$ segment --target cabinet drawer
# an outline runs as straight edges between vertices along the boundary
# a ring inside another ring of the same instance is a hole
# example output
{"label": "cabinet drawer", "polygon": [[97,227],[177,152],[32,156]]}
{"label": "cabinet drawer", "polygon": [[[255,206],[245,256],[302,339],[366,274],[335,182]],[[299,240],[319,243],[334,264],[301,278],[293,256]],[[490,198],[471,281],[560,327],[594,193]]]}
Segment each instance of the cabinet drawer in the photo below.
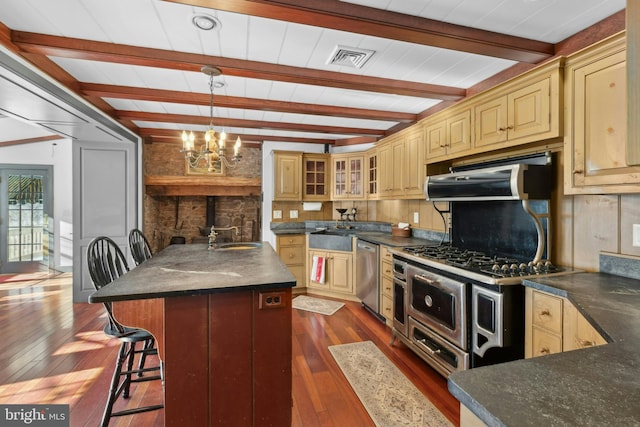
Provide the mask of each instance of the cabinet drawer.
{"label": "cabinet drawer", "polygon": [[393,318],[393,302],[392,298],[385,295],[384,295],[382,299],[381,306],[381,313],[386,319],[391,321]]}
{"label": "cabinet drawer", "polygon": [[532,332],[532,357],[533,357],[562,352],[562,337],[549,332],[534,326]]}
{"label": "cabinet drawer", "polygon": [[389,279],[393,279],[393,266],[392,262],[387,261],[383,261],[380,266],[381,270],[381,272],[380,270],[381,277],[388,277]]}
{"label": "cabinet drawer", "polygon": [[383,296],[393,297],[393,279],[383,275],[381,278],[381,287]]}
{"label": "cabinet drawer", "polygon": [[380,246],[380,259],[381,261],[385,261],[392,262],[392,255],[389,251],[388,247],[386,246]]}
{"label": "cabinet drawer", "polygon": [[298,264],[303,265],[305,260],[304,247],[302,246],[284,246],[280,248],[280,257],[286,265],[294,265]]}
{"label": "cabinet drawer", "polygon": [[303,247],[305,244],[305,235],[303,234],[301,235],[294,235],[278,236],[278,242],[280,246],[302,245]]}
{"label": "cabinet drawer", "polygon": [[557,297],[535,291],[532,291],[532,324],[535,326],[541,327],[557,334],[562,334],[563,302],[562,298]]}

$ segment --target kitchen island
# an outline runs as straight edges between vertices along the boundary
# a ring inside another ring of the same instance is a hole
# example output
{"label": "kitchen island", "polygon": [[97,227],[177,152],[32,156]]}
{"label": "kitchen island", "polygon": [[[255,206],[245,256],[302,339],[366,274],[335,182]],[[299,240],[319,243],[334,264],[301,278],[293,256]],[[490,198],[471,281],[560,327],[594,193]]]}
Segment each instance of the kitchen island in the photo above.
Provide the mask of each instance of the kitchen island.
{"label": "kitchen island", "polygon": [[569,275],[523,281],[525,286],[569,299],[609,343],[604,345],[490,366],[454,373],[449,378],[449,391],[476,417],[489,426],[640,426],[640,420],[640,375],[640,281],[610,274],[596,273],[580,273]]}
{"label": "kitchen island", "polygon": [[91,303],[112,302],[115,318],[124,325],[146,329],[155,336],[164,371],[165,426],[209,426],[214,425],[255,426],[282,426],[291,424],[291,289],[295,284],[295,279],[268,243],[258,243],[208,250],[206,244],[171,245],[88,298]]}

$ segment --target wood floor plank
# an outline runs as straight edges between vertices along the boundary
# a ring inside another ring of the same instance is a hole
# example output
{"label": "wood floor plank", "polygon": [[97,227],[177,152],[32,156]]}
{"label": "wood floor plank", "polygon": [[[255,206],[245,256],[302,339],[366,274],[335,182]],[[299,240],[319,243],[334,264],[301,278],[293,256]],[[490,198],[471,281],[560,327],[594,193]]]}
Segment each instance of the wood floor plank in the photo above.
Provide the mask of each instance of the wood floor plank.
{"label": "wood floor plank", "polygon": [[[0,335],[4,342],[0,349],[0,403],[66,403],[70,405],[70,425],[74,427],[99,425],[102,415],[119,345],[119,341],[106,337],[102,330],[106,321],[103,305],[71,302],[71,275],[65,274],[43,281],[0,283]],[[390,345],[391,330],[356,303],[348,302],[331,317],[300,310],[292,310],[292,357],[293,389],[292,427],[311,427],[374,426],[372,421],[328,350],[331,345],[370,340],[376,344],[382,351],[454,425],[459,425],[459,404],[448,391],[445,380],[402,344]],[[162,401],[162,388],[159,381],[133,385],[132,398],[118,401],[118,408],[154,404]],[[111,427],[139,426],[164,427],[162,410],[112,420]]]}

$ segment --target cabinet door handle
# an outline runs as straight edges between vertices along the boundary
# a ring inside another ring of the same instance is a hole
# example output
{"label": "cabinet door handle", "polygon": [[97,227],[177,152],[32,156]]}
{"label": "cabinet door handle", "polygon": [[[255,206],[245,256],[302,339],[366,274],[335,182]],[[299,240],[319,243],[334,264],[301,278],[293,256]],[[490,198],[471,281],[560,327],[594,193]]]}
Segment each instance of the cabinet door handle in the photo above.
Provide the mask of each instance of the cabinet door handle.
{"label": "cabinet door handle", "polygon": [[539,312],[540,316],[551,316],[551,314],[549,310],[547,309],[545,309]]}
{"label": "cabinet door handle", "polygon": [[549,354],[551,353],[549,348],[545,347],[544,347],[540,349],[539,353],[542,354]]}
{"label": "cabinet door handle", "polygon": [[589,340],[584,340],[579,337],[575,337],[575,340],[578,346],[583,347],[590,347],[595,345],[595,343]]}
{"label": "cabinet door handle", "polygon": [[584,172],[583,170],[579,169],[575,169],[574,171],[573,169],[573,174],[583,174]]}
{"label": "cabinet door handle", "polygon": [[497,130],[500,132],[502,132],[508,130],[512,130],[514,127],[511,125],[510,125],[506,127],[501,127]]}

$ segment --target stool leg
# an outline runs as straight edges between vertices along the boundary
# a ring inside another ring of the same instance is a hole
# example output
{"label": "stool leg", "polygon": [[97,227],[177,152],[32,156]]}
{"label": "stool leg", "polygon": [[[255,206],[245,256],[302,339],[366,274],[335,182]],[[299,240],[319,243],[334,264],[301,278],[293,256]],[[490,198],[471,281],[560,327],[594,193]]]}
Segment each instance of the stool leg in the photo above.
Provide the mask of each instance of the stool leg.
{"label": "stool leg", "polygon": [[107,427],[109,423],[114,403],[117,397],[118,386],[123,364],[124,364],[127,354],[127,348],[128,346],[126,342],[122,342],[119,351],[109,391],[109,394],[103,415],[101,426],[103,427]]}
{"label": "stool leg", "polygon": [[132,374],[131,373],[133,367],[135,354],[135,349],[136,343],[132,341],[129,345],[129,353],[127,363],[127,372],[125,376],[125,382],[123,392],[123,398],[128,398],[129,396],[131,381]]}
{"label": "stool leg", "polygon": [[[144,368],[146,361],[147,352],[153,349],[153,348],[155,344],[154,338],[150,338],[144,342],[143,349],[139,361],[138,369],[141,371]],[[141,377],[143,376],[143,372],[139,372],[136,376]]]}

